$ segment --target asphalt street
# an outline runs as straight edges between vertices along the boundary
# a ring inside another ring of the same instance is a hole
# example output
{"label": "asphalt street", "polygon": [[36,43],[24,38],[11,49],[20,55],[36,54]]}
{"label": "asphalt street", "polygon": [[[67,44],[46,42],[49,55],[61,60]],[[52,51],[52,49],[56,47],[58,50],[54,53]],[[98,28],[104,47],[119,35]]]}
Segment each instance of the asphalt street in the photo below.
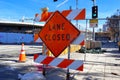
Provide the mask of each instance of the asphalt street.
{"label": "asphalt street", "polygon": [[39,45],[40,46],[36,45],[38,46],[34,45],[25,45],[24,48],[25,46],[25,51],[27,59],[25,63],[20,63],[19,60],[19,55],[21,51],[21,45],[0,45],[0,80],[18,80],[18,74],[23,74],[29,71],[33,68],[34,68],[34,65],[31,65],[33,60],[33,54],[37,53],[41,53],[42,47]]}
{"label": "asphalt street", "polygon": [[[70,58],[78,60],[76,59],[84,60],[84,71],[82,72],[77,71],[73,70],[70,70],[71,75],[77,80],[120,80],[120,52],[118,51],[118,47],[116,43],[108,43],[108,42],[103,44],[103,48],[101,48],[107,51],[105,53],[101,53],[97,54],[98,53],[91,54],[93,53],[87,53],[85,54],[76,52],[71,54]],[[27,59],[25,63],[21,63],[17,60],[19,60],[19,56],[21,48],[21,45],[2,45],[1,43],[0,48],[0,80],[18,80],[18,74],[24,74],[30,71],[35,71],[36,69],[35,65],[34,67],[33,54],[37,53],[41,53],[42,51],[42,46],[38,45],[24,45]],[[66,55],[62,55],[59,57],[65,58],[68,56]]]}

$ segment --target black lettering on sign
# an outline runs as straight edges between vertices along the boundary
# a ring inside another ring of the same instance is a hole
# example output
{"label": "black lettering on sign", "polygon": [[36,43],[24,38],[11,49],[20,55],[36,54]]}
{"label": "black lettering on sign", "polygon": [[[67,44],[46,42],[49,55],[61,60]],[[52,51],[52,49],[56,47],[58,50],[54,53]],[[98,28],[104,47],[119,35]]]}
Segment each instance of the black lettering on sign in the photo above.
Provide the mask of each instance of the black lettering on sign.
{"label": "black lettering on sign", "polygon": [[63,34],[61,34],[61,40],[65,41],[63,40],[65,40],[65,35]]}
{"label": "black lettering on sign", "polygon": [[46,34],[44,37],[45,40],[48,41],[69,41],[70,39],[70,34]]}
{"label": "black lettering on sign", "polygon": [[54,33],[52,36],[52,40],[56,40],[56,35]]}
{"label": "black lettering on sign", "polygon": [[[49,30],[51,33],[49,33],[45,34],[44,39],[44,40],[49,41],[69,41],[71,37],[70,34],[66,33],[61,32],[63,33],[59,33],[59,31],[64,31],[65,29],[65,23],[60,23],[62,24],[49,24],[48,26]],[[52,31],[58,32],[55,34],[53,32]],[[52,32],[54,34],[51,34]]]}
{"label": "black lettering on sign", "polygon": [[66,40],[70,40],[70,34],[66,34]]}
{"label": "black lettering on sign", "polygon": [[59,42],[60,38],[60,34],[57,35],[57,39]]}
{"label": "black lettering on sign", "polygon": [[65,30],[64,25],[66,23],[61,23],[63,24],[49,24],[49,26],[48,26],[50,31],[52,31],[57,30],[55,31],[61,30]]}

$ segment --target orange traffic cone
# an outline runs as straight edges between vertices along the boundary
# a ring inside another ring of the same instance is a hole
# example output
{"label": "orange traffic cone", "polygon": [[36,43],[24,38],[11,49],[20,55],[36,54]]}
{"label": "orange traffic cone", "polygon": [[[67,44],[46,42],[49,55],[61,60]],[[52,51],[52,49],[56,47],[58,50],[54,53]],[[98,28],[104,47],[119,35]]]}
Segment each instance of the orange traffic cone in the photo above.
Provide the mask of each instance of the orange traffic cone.
{"label": "orange traffic cone", "polygon": [[26,60],[26,56],[24,48],[24,44],[22,42],[22,46],[21,51],[19,57],[19,62],[25,62]]}

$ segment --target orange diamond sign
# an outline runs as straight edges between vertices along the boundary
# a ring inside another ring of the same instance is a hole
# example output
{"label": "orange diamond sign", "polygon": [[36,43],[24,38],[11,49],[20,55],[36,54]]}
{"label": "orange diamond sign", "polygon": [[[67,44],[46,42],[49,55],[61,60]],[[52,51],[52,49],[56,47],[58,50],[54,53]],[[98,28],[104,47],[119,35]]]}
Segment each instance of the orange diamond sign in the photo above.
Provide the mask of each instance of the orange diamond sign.
{"label": "orange diamond sign", "polygon": [[55,57],[58,57],[67,46],[70,45],[71,42],[77,38],[77,37],[80,33],[80,31],[75,27],[74,26],[71,22],[66,19],[59,11],[56,11],[46,23],[45,25],[39,33],[40,34],[38,34],[41,39],[45,44],[47,47],[52,53]]}

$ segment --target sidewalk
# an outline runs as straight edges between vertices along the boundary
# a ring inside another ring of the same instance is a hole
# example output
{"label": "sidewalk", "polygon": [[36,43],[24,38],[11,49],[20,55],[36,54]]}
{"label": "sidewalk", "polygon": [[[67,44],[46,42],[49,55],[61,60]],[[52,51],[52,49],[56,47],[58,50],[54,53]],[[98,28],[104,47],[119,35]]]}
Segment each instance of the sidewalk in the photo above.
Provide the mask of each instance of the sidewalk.
{"label": "sidewalk", "polygon": [[[70,59],[81,60],[85,60],[84,63],[84,71],[82,71],[70,70],[70,74],[75,78],[72,80],[120,80],[120,52],[118,52],[118,48],[106,48],[107,50],[108,51],[103,54],[102,53],[100,54],[90,53],[82,54],[84,53],[80,53],[74,52],[76,53],[71,53]],[[25,63],[21,63],[17,62],[18,60],[19,50],[15,50],[21,48],[21,46],[17,46],[15,45],[13,46],[1,46],[1,51],[0,62],[1,60],[0,67],[0,80],[17,80],[18,76],[18,74],[24,74],[32,71],[36,71],[37,69],[37,67],[33,66],[36,64],[33,61],[33,53],[38,52],[41,48],[37,46],[31,47],[33,46],[27,46],[25,47],[27,55],[27,61]],[[55,74],[50,73],[51,77],[54,78],[56,77],[57,79],[58,80],[58,77],[63,77],[65,78],[61,80],[65,80],[66,76],[66,74],[65,73],[61,71],[61,72],[57,70],[58,71],[53,70],[53,73]],[[59,57],[63,58],[67,58],[67,55],[60,55]],[[62,74],[58,76],[54,71],[57,72]],[[47,78],[47,80],[52,80],[54,79]],[[5,49],[8,48],[7,50]],[[85,57],[86,54],[86,58]],[[66,72],[66,69],[65,70]]]}
{"label": "sidewalk", "polygon": [[[86,59],[84,65],[84,71],[82,72],[76,72],[72,71],[77,74],[74,76],[77,80],[120,80],[120,54],[116,52],[115,53],[116,49],[114,50],[115,49],[111,49],[111,51],[109,51],[103,54],[95,54],[87,53],[86,55]],[[80,59],[80,58],[84,60],[85,53],[83,56],[81,53],[74,53],[70,55],[73,57],[72,55],[76,55],[75,59],[76,58]],[[79,58],[79,54],[81,55]]]}

